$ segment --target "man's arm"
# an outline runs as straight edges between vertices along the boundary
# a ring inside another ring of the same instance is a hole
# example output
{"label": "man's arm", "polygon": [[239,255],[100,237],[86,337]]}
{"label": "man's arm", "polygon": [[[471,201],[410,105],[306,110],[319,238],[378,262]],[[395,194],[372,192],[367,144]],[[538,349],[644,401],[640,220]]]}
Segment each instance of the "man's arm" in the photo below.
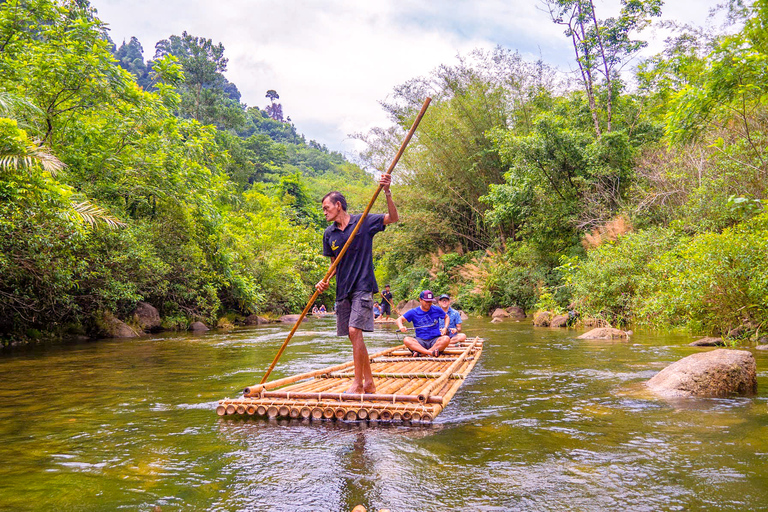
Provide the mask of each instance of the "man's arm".
{"label": "man's arm", "polygon": [[[329,281],[330,283],[330,279],[334,277],[337,269],[336,268],[332,271],[334,272],[329,277],[327,282],[322,280],[317,283],[316,285],[316,289],[321,293],[327,290],[330,286]],[[336,258],[337,257],[333,256],[331,258],[331,266],[335,262]]]}
{"label": "man's arm", "polygon": [[445,313],[444,326],[444,327],[441,331],[442,336],[443,335],[447,335],[448,332],[450,319],[448,313]]}
{"label": "man's arm", "polygon": [[396,323],[399,330],[403,333],[407,331],[407,329],[403,324],[404,319],[405,321],[405,317],[401,315],[397,318]]}
{"label": "man's arm", "polygon": [[398,211],[393,201],[390,189],[391,179],[391,175],[385,173],[381,177],[379,182],[383,189],[386,199],[388,211],[384,216],[383,223],[385,225],[391,224],[397,222],[399,219]]}

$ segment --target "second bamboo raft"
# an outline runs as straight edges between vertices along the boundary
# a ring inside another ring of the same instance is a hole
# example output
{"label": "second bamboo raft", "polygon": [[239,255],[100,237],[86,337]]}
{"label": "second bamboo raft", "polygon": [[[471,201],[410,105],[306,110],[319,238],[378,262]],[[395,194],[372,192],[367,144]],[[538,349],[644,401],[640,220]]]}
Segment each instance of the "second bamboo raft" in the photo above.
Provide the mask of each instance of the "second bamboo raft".
{"label": "second bamboo raft", "polygon": [[414,357],[404,344],[369,356],[377,392],[373,394],[347,394],[353,375],[353,362],[346,363],[246,388],[242,398],[219,400],[217,415],[241,415],[316,420],[430,423],[447,405],[476,364],[483,351],[482,339],[476,339],[448,347],[439,357]]}

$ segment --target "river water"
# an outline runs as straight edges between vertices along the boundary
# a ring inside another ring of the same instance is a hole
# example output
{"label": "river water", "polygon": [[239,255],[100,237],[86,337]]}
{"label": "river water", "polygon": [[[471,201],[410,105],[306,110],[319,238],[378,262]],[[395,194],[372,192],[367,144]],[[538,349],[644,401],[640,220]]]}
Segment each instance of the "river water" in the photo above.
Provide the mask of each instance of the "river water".
{"label": "river water", "polygon": [[[102,340],[98,342],[14,349],[0,355],[0,510],[150,510],[158,504],[163,510],[349,511],[359,503],[371,510],[413,511],[600,510],[768,510],[768,352],[754,351],[758,366],[758,396],[749,398],[665,401],[646,394],[642,384],[667,364],[699,350],[685,345],[693,339],[687,336],[639,334],[626,343],[577,340],[578,331],[533,328],[528,322],[493,324],[484,319],[470,319],[465,331],[486,338],[483,358],[444,412],[429,426],[400,426],[220,418],[214,411],[218,399],[237,396],[244,387],[257,382],[276,353],[291,326],[269,326],[200,335],[165,335],[133,341]],[[349,342],[334,337],[334,318],[305,321],[272,374],[276,378],[350,360]],[[399,343],[391,327],[367,335],[369,350],[376,351]]]}

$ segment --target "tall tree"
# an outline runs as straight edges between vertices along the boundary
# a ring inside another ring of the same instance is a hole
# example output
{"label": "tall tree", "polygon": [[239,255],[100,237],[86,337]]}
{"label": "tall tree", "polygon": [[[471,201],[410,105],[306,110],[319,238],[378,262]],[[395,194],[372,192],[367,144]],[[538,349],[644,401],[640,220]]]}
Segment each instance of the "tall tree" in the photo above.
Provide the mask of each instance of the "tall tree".
{"label": "tall tree", "polygon": [[281,104],[275,102],[279,97],[278,93],[274,90],[268,90],[265,97],[269,98],[271,103],[265,109],[266,113],[273,119],[280,122],[283,122],[283,112]]}
{"label": "tall tree", "polygon": [[193,36],[184,31],[181,36],[172,35],[169,39],[159,41],[156,45],[155,60],[159,59],[167,55],[171,55],[178,59],[184,72],[185,79],[180,89],[181,99],[180,112],[182,116],[195,119],[204,124],[214,124],[223,128],[231,128],[241,126],[244,120],[244,113],[239,104],[240,92],[222,75],[227,68],[228,59],[224,57],[224,46],[220,43],[215,45],[211,39]]}
{"label": "tall tree", "polygon": [[[549,12],[553,22],[566,27],[565,34],[570,38],[592,116],[595,132],[599,138],[602,132],[600,114],[603,109],[607,132],[612,131],[614,98],[618,91],[618,72],[623,64],[639,50],[648,44],[644,41],[631,39],[629,34],[641,31],[649,25],[652,17],[660,17],[663,0],[621,0],[622,7],[618,17],[599,20],[593,0],[542,0]],[[599,101],[599,89],[602,85],[604,89],[603,101]],[[598,75],[602,75],[602,81],[598,80]]]}

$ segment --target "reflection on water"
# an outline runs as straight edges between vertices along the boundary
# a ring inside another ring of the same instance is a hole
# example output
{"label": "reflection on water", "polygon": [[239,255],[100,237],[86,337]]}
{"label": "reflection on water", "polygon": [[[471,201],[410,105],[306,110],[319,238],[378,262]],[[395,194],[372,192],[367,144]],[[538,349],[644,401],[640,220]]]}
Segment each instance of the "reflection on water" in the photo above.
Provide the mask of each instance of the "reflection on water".
{"label": "reflection on water", "polygon": [[[135,341],[113,341],[15,350],[0,355],[0,510],[147,510],[158,504],[165,510],[301,510],[346,511],[361,503],[371,510],[613,510],[768,509],[768,403],[764,391],[768,354],[756,351],[760,395],[753,398],[663,401],[647,393],[642,383],[667,364],[698,350],[685,346],[686,337],[637,335],[628,342],[604,344],[576,340],[576,331],[536,329],[525,323],[494,324],[472,319],[466,329],[487,338],[483,358],[449,406],[430,426],[381,425],[219,418],[214,411],[218,398],[237,396],[242,388],[258,381],[291,327],[271,325],[219,334],[171,335]],[[298,332],[274,372],[274,379],[347,360],[352,356],[348,341],[333,336],[333,318],[307,321]],[[390,326],[367,336],[371,352],[399,343]]]}

